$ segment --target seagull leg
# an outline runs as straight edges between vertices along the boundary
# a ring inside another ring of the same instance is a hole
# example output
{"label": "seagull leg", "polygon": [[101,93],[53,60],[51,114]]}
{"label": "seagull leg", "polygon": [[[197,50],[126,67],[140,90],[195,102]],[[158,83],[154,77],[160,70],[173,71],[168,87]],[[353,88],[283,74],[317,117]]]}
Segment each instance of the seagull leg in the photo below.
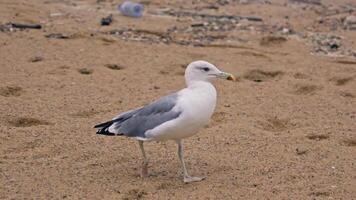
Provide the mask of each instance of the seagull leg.
{"label": "seagull leg", "polygon": [[143,178],[148,177],[148,159],[147,159],[143,144],[143,141],[139,140],[138,142],[139,142],[140,149],[143,156],[144,161],[143,161],[141,173],[141,177]]}
{"label": "seagull leg", "polygon": [[188,174],[185,163],[183,156],[183,149],[181,140],[178,140],[176,141],[178,145],[178,155],[183,169],[184,177],[184,182],[186,183],[202,181],[202,180],[206,178],[204,177],[193,177]]}

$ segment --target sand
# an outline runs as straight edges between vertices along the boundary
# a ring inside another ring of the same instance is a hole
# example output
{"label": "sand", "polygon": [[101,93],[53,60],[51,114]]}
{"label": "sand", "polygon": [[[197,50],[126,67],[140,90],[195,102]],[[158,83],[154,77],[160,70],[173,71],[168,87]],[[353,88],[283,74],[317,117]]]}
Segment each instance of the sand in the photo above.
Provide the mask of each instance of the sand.
{"label": "sand", "polygon": [[[355,14],[356,4],[353,0],[331,1],[307,1],[299,5],[291,1],[194,1],[190,3],[183,1],[144,1],[147,10],[143,18],[135,19],[123,16],[115,10],[120,1],[72,0],[1,0],[0,6],[0,106],[0,199],[351,199],[356,199],[356,56],[356,31],[344,22],[346,17]],[[147,143],[146,148],[150,161],[150,177],[143,179],[139,176],[141,157],[136,140],[120,137],[97,136],[92,126],[122,112],[148,103],[159,97],[184,87],[184,66],[197,59],[207,60],[225,71],[235,74],[238,78],[237,82],[219,81],[214,82],[218,91],[218,104],[211,123],[196,135],[184,141],[186,161],[191,174],[208,177],[203,182],[184,185],[174,142]],[[215,19],[218,14],[260,17],[263,21]],[[42,24],[42,29],[12,29],[7,22]],[[110,26],[100,26],[100,20],[112,13],[114,21]],[[192,14],[209,13],[212,18]]]}

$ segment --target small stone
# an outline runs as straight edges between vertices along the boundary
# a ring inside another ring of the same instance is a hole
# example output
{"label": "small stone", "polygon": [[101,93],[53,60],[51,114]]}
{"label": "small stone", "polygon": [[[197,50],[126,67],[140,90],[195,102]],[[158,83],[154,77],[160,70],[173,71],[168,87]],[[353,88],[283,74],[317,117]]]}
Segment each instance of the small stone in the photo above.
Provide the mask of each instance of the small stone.
{"label": "small stone", "polygon": [[105,68],[106,67],[113,70],[121,70],[125,68],[121,66],[116,64],[105,64]]}
{"label": "small stone", "polygon": [[82,68],[77,71],[80,73],[86,75],[88,75],[93,73],[93,70],[92,69]]}
{"label": "small stone", "polygon": [[39,56],[35,56],[35,57],[30,58],[30,62],[39,62],[43,60],[43,57]]}
{"label": "small stone", "polygon": [[287,28],[283,28],[282,31],[283,34],[289,34],[291,31]]}
{"label": "small stone", "polygon": [[306,154],[308,150],[307,151],[306,147],[301,146],[296,148],[296,153],[297,155],[301,155]]}

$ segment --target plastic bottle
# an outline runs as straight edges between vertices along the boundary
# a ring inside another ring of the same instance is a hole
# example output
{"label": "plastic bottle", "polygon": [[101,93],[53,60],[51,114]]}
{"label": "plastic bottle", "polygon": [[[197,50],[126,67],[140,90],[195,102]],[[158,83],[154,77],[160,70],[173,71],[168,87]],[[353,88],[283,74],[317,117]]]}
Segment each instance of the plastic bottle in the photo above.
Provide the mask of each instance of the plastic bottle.
{"label": "plastic bottle", "polygon": [[141,17],[143,13],[144,7],[142,4],[136,3],[130,1],[126,1],[124,2],[118,6],[118,10],[124,15],[132,17]]}

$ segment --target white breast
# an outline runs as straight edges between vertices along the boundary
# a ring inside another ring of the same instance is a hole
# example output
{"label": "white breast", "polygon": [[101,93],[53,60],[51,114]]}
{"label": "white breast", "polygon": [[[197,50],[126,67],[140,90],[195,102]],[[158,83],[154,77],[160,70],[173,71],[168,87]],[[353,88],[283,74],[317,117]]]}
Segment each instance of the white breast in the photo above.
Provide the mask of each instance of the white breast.
{"label": "white breast", "polygon": [[181,105],[183,109],[182,117],[186,120],[192,124],[196,124],[198,126],[202,126],[206,125],[209,121],[215,109],[216,103],[216,91],[214,87],[211,83],[205,82],[197,82],[197,83],[182,91],[182,98],[179,99],[178,105]]}
{"label": "white breast", "polygon": [[213,113],[216,105],[216,91],[213,85],[209,82],[197,81],[198,82],[189,85],[189,87],[182,90],[178,93],[179,97],[175,109],[182,111],[182,112],[178,118],[167,122],[147,132],[146,136],[154,140],[167,140],[172,139],[172,140],[185,138],[193,135],[197,133],[197,131],[205,125],[208,124]]}

